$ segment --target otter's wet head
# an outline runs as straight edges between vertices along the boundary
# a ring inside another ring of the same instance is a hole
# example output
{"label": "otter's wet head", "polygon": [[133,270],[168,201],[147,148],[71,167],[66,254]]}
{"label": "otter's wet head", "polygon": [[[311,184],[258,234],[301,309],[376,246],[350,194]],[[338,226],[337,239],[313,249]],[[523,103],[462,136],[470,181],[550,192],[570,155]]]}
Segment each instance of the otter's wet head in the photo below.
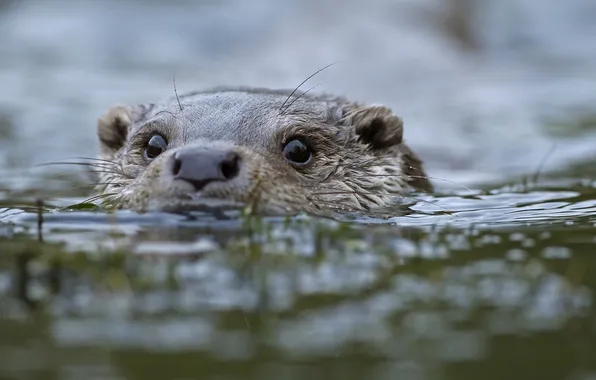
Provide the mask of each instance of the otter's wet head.
{"label": "otter's wet head", "polygon": [[246,89],[217,89],[183,95],[163,102],[111,108],[98,122],[98,134],[104,167],[98,171],[105,205],[142,211],[151,209],[184,211],[213,200],[236,205],[248,205],[263,213],[294,213],[303,211],[316,214],[325,214],[331,211],[367,211],[394,204],[411,190],[432,191],[419,158],[403,143],[403,125],[401,119],[385,106],[364,106],[339,97],[293,94],[292,102],[287,102],[289,91]]}

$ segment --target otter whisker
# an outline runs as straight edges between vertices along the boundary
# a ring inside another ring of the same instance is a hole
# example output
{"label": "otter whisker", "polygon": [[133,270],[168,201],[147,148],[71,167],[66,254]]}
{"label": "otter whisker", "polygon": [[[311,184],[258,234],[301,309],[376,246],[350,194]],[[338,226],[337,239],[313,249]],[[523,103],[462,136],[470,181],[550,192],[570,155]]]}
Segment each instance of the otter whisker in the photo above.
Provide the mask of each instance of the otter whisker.
{"label": "otter whisker", "polygon": [[473,192],[474,192],[474,190],[460,183],[441,178],[429,176],[415,176],[409,175],[410,178],[420,178],[424,179],[425,178],[452,184],[460,187],[468,191]]}
{"label": "otter whisker", "polygon": [[[106,164],[97,163],[81,162],[48,162],[50,163],[37,164],[36,167],[46,166],[59,165],[67,165],[84,166],[97,168],[104,169],[108,169],[111,167]],[[112,165],[110,166],[114,166],[116,165]]]}
{"label": "otter whisker", "polygon": [[123,176],[127,179],[133,179],[133,177],[128,176],[123,173],[119,172],[111,171],[101,171],[97,170],[93,172],[95,173],[108,174],[110,174],[118,176]]}
{"label": "otter whisker", "polygon": [[105,193],[107,194],[103,194],[97,195],[86,199],[81,203],[91,203],[97,200],[101,200],[100,199],[112,197],[118,195],[118,193]]}
{"label": "otter whisker", "polygon": [[[110,165],[97,163],[75,162],[51,162],[49,163],[39,164],[35,166],[67,165],[84,166],[94,168],[93,173],[102,173],[118,175],[122,176],[128,179],[133,179],[133,177],[126,173],[120,168],[115,167],[118,165]],[[121,170],[114,170],[119,169]]]}
{"label": "otter whisker", "polygon": [[281,113],[286,112],[284,111],[288,108],[284,109],[284,107],[288,101],[300,87],[310,79],[319,73],[332,66],[337,63],[337,61],[330,64],[329,64],[322,68],[318,70],[314,73],[309,76],[298,85],[288,96],[282,104],[279,110]]}
{"label": "otter whisker", "polygon": [[115,165],[119,165],[118,164],[116,161],[103,159],[99,158],[91,157],[71,157],[65,159],[77,159],[95,161],[102,162]]}
{"label": "otter whisker", "polygon": [[173,73],[173,79],[172,77],[173,83],[173,85],[174,91],[178,105],[180,109],[180,111],[183,111],[183,108],[180,102],[180,100],[177,92],[175,78],[175,73]]}
{"label": "otter whisker", "polygon": [[[97,170],[97,169],[92,171],[93,174],[104,174],[108,176],[119,176],[124,177],[124,179],[132,180],[134,178],[124,173],[116,171],[110,170]],[[72,176],[69,174],[62,174],[57,177],[57,179],[67,179]]]}
{"label": "otter whisker", "polygon": [[107,184],[105,185],[97,185],[96,187],[104,186],[102,187],[105,189],[111,189],[112,191],[116,191],[127,186],[127,184]]}
{"label": "otter whisker", "polygon": [[[403,198],[415,200],[415,201],[432,205],[442,209],[444,211],[451,214],[455,212],[437,204],[436,201],[430,201],[426,200],[407,194],[401,194],[399,195],[394,195],[394,197],[398,197]],[[339,190],[335,191],[318,192],[311,194],[315,196],[328,195],[344,195],[349,194],[360,195],[362,196],[367,194],[361,193],[354,190]]]}
{"label": "otter whisker", "polygon": [[96,186],[103,185],[111,185],[120,186],[124,186],[128,184],[128,182],[123,182],[108,180],[105,182],[95,182],[88,185],[92,185]]}
{"label": "otter whisker", "polygon": [[[473,192],[473,190],[467,187],[466,186],[456,182],[447,180],[442,178],[434,177],[423,175],[418,176],[414,175],[408,175],[408,177],[413,178],[431,179],[444,182],[453,184],[461,187],[466,190]],[[374,177],[394,177],[399,176],[396,174],[373,174],[367,176]]]}
{"label": "otter whisker", "polygon": [[327,82],[322,82],[318,84],[301,93],[301,94],[294,98],[280,114],[280,115],[284,115],[286,111],[290,110],[289,109],[295,102],[308,93],[313,90],[325,83]]}
{"label": "otter whisker", "polygon": [[403,166],[409,169],[414,170],[419,172],[424,173],[424,170],[418,167],[413,166],[409,165],[405,165]]}
{"label": "otter whisker", "polygon": [[[69,182],[75,182],[73,178],[72,177],[72,173],[64,173],[60,174],[52,175],[51,179],[54,180],[59,180]],[[99,183],[80,185],[80,187],[90,186],[103,185],[108,185],[116,182],[106,182],[104,183]],[[117,176],[122,174],[120,173],[108,171],[95,171],[95,173],[103,173],[116,175]],[[127,183],[122,182],[124,183],[115,183],[119,186],[123,186],[127,184]]]}
{"label": "otter whisker", "polygon": [[[172,79],[173,83],[173,87],[177,103],[181,112],[183,111],[183,107],[182,107],[180,99],[177,91],[175,77],[175,73],[173,73],[173,77]],[[186,142],[186,136],[187,126],[185,125],[183,125],[182,130],[182,138],[183,142]]]}
{"label": "otter whisker", "polygon": [[122,187],[127,185],[126,183],[110,182],[98,182],[100,183],[81,184],[83,185],[74,186],[70,187],[70,189],[91,188],[101,186],[107,186]]}
{"label": "otter whisker", "polygon": [[154,115],[157,116],[161,114],[167,114],[171,115],[174,118],[178,117],[172,112],[167,110],[163,110],[158,112]]}
{"label": "otter whisker", "polygon": [[[95,157],[77,156],[73,156],[75,157],[66,157],[62,159],[65,160],[85,160],[93,162],[108,164],[114,165],[118,165],[118,162],[113,160],[109,160]],[[62,161],[57,161],[60,162],[64,162]],[[64,161],[67,162],[71,162],[69,161]]]}

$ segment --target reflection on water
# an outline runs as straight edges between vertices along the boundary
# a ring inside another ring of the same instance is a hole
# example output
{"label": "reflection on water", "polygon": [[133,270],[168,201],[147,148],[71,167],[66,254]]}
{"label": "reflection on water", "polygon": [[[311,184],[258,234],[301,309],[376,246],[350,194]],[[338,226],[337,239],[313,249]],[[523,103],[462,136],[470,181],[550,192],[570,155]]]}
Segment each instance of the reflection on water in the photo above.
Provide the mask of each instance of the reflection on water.
{"label": "reflection on water", "polygon": [[[0,372],[26,379],[38,372],[66,378],[73,369],[115,379],[130,373],[133,378],[156,379],[169,376],[172,365],[178,378],[231,376],[277,378],[282,374],[300,377],[305,367],[313,378],[323,378],[330,371],[339,371],[348,378],[394,378],[396,371],[411,379],[476,378],[480,375],[496,379],[530,370],[538,378],[563,378],[576,372],[593,373],[596,352],[594,306],[596,288],[593,226],[596,222],[592,189],[576,189],[572,191],[533,191],[518,194],[509,192],[433,199],[454,212],[444,221],[444,212],[406,215],[369,225],[311,218],[254,220],[241,218],[220,221],[206,214],[190,219],[180,215],[156,214],[63,212],[45,215],[44,240],[61,246],[46,245],[39,259],[25,252],[36,252],[26,235],[36,235],[37,217],[30,213],[13,214],[9,240],[0,240],[4,254],[0,259]],[[494,375],[486,374],[493,367],[501,368]],[[431,207],[422,202],[413,207]],[[31,358],[41,358],[30,366]]]}
{"label": "reflection on water", "polygon": [[[510,0],[286,1],[118,2],[0,1],[0,308],[0,378],[14,379],[186,379],[190,378],[319,379],[596,379],[596,291],[594,151],[596,140],[593,118],[596,95],[595,3],[590,0]],[[309,83],[362,100],[389,104],[405,121],[405,138],[425,159],[440,193],[412,197],[411,213],[386,219],[346,216],[349,222],[306,217],[257,220],[236,216],[223,220],[208,214],[180,215],[56,210],[82,201],[89,192],[89,178],[68,168],[32,167],[39,163],[95,154],[95,119],[114,103],[147,101],[171,95],[173,72],[180,92],[222,83],[292,88],[312,72],[334,61],[340,62]],[[42,227],[43,243],[36,242],[38,222],[35,201],[40,196],[48,203]]]}
{"label": "reflection on water", "polygon": [[[148,379],[167,377],[171,366],[178,378],[228,375],[271,378],[303,371],[303,362],[316,379],[328,373],[352,367],[344,376],[354,379],[372,375],[388,379],[403,368],[405,379],[474,378],[497,365],[500,376],[518,368],[535,373],[536,378],[548,378],[553,372],[563,376],[575,371],[594,371],[594,295],[596,291],[593,229],[560,223],[548,230],[518,227],[453,229],[449,227],[399,228],[389,224],[367,226],[319,220],[285,222],[272,219],[252,229],[222,222],[222,230],[237,232],[205,233],[218,225],[198,219],[185,226],[172,224],[173,216],[165,216],[157,225],[146,222],[127,223],[125,214],[120,225],[111,224],[117,233],[107,240],[120,241],[108,251],[97,250],[90,237],[109,226],[89,217],[89,224],[60,223],[59,217],[49,218],[46,232],[49,239],[76,243],[69,249],[86,250],[77,240],[87,240],[90,256],[66,255],[56,262],[50,245],[44,257],[30,259],[25,272],[15,270],[15,253],[26,246],[4,241],[0,270],[0,352],[0,373],[28,378],[40,372],[66,378],[70,370],[97,371],[108,379],[127,375]],[[13,294],[23,279],[30,305],[41,312],[32,313]],[[168,241],[178,241],[178,247],[165,254],[156,247]],[[123,246],[125,254],[108,252]],[[137,231],[125,229],[131,223]]]}

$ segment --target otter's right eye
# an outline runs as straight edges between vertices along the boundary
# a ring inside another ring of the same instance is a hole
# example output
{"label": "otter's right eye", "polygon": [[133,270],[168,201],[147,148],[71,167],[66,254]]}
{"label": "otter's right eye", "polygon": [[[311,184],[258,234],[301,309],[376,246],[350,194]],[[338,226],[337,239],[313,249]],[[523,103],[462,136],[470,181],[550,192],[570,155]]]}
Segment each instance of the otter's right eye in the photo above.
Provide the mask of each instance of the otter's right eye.
{"label": "otter's right eye", "polygon": [[312,155],[311,149],[300,139],[293,139],[286,144],[283,148],[282,152],[286,159],[295,165],[302,166],[306,165],[311,161]]}
{"label": "otter's right eye", "polygon": [[158,156],[162,153],[167,149],[167,143],[163,137],[159,135],[153,135],[149,141],[145,150],[145,156],[149,159],[153,159]]}

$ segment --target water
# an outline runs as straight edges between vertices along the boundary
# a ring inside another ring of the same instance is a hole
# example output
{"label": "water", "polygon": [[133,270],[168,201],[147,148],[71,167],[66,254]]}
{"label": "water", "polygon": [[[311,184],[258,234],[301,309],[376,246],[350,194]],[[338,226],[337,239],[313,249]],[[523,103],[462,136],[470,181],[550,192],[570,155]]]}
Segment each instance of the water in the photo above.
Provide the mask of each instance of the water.
{"label": "water", "polygon": [[[594,45],[596,6],[591,0],[524,0],[493,2],[487,0],[311,1],[94,2],[38,1],[0,1],[0,310],[0,377],[11,379],[154,379],[223,378],[474,379],[479,378],[596,379],[595,228],[596,52]],[[135,214],[127,211],[109,214],[87,210],[58,210],[89,197],[88,178],[79,168],[34,166],[46,162],[96,154],[95,119],[112,104],[147,101],[173,94],[172,75],[180,92],[223,83],[292,88],[317,69],[335,61],[339,62],[313,79],[308,88],[324,81],[319,89],[391,106],[405,121],[405,138],[424,159],[439,192],[416,199],[409,214],[383,220],[362,216],[345,221],[307,217],[255,220],[234,215],[224,220],[208,215]],[[44,214],[41,232],[34,201],[41,196],[52,211]]]}

